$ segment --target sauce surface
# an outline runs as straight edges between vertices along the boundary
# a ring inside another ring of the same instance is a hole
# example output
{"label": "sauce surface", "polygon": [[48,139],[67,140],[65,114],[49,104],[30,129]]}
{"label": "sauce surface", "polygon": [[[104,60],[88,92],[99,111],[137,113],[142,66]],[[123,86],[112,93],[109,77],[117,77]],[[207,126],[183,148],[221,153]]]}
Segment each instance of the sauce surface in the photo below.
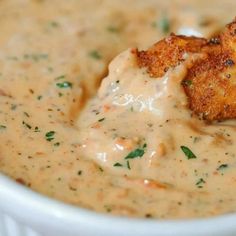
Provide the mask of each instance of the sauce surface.
{"label": "sauce surface", "polygon": [[232,0],[221,1],[153,1],[129,0],[129,2],[104,0],[59,0],[55,1],[43,0],[1,0],[0,5],[0,25],[1,29],[0,46],[0,171],[36,191],[65,202],[101,212],[139,217],[178,218],[204,217],[236,211],[235,184],[236,151],[234,145],[236,141],[236,129],[234,121],[208,125],[190,116],[190,112],[186,108],[186,97],[178,84],[184,76],[188,65],[198,55],[187,55],[187,62],[169,72],[162,79],[151,79],[145,71],[137,67],[135,57],[130,49],[118,56],[111,64],[109,74],[103,81],[96,96],[90,99],[96,92],[101,80],[107,73],[107,67],[112,58],[127,48],[132,47],[146,48],[171,32],[209,37],[217,33],[234,16],[229,14],[236,6]]}

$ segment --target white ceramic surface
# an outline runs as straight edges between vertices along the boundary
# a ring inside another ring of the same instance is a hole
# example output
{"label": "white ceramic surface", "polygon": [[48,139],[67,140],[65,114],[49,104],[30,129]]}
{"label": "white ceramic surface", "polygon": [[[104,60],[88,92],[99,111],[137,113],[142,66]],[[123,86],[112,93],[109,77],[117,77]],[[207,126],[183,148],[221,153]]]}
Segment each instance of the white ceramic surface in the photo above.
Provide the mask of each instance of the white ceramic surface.
{"label": "white ceramic surface", "polygon": [[3,175],[0,175],[0,236],[160,236],[165,236],[169,235],[180,236],[232,236],[236,235],[236,214],[217,217],[208,219],[190,220],[166,221],[138,219],[130,219],[122,217],[116,217],[108,215],[100,214],[72,206],[53,200],[34,192],[27,188],[16,183]]}

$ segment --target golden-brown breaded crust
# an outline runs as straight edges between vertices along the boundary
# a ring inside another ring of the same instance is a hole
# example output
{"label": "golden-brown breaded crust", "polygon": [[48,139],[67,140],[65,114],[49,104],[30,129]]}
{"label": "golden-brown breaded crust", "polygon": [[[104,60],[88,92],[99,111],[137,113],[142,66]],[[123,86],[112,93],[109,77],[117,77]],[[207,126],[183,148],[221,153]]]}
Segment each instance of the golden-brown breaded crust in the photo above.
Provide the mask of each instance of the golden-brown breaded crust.
{"label": "golden-brown breaded crust", "polygon": [[147,67],[147,70],[151,77],[161,77],[166,73],[169,68],[174,67],[181,63],[184,59],[184,53],[194,53],[199,52],[202,47],[207,44],[207,40],[202,38],[179,36],[173,34],[168,37],[162,40],[155,44],[150,48],[146,51],[141,51],[137,52],[138,60],[138,65],[141,67]]}
{"label": "golden-brown breaded crust", "polygon": [[223,120],[236,118],[236,42],[236,21],[233,21],[231,24],[227,25],[225,30],[220,36],[210,40],[206,40],[201,38],[178,36],[172,35],[166,39],[162,40],[146,51],[137,52],[138,58],[138,63],[140,67],[146,67],[149,74],[153,77],[162,77],[169,68],[174,67],[182,62],[184,53],[202,53],[204,56],[195,61],[188,70],[188,72],[182,83],[185,92],[189,101],[189,106],[191,110],[202,118],[208,121],[219,120]]}
{"label": "golden-brown breaded crust", "polygon": [[203,118],[209,121],[218,120],[223,120],[236,118],[236,68],[235,64],[236,60],[236,23],[235,21],[228,25],[227,25],[225,30],[216,40],[210,40],[208,44],[200,50],[208,55],[206,58],[196,61],[189,70],[187,75],[182,84],[189,99],[189,103],[190,109]]}

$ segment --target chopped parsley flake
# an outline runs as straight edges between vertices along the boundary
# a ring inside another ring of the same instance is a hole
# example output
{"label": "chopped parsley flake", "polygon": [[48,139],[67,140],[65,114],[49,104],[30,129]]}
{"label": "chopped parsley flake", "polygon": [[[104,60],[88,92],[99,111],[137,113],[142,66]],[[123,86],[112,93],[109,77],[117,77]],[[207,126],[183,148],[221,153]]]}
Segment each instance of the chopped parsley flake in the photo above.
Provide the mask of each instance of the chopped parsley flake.
{"label": "chopped parsley flake", "polygon": [[11,110],[16,110],[17,106],[16,104],[11,104]]}
{"label": "chopped parsley flake", "polygon": [[51,67],[49,67],[47,68],[48,72],[53,72],[54,69]]}
{"label": "chopped parsley flake", "polygon": [[133,159],[138,157],[142,157],[144,155],[145,151],[144,149],[147,147],[147,144],[145,143],[142,148],[138,148],[129,153],[124,159]]}
{"label": "chopped parsley flake", "polygon": [[31,129],[32,128],[31,125],[30,125],[24,121],[22,123],[26,128]]}
{"label": "chopped parsley flake", "polygon": [[200,141],[202,139],[199,137],[194,137],[193,142],[194,143],[196,143]]}
{"label": "chopped parsley flake", "polygon": [[39,128],[36,126],[34,130],[34,132],[40,132]]}
{"label": "chopped parsley flake", "polygon": [[54,21],[51,21],[49,24],[51,27],[56,28],[60,26],[58,22]]}
{"label": "chopped parsley flake", "polygon": [[184,153],[188,160],[190,159],[194,159],[197,158],[195,154],[187,147],[185,146],[181,146],[181,149]]}
{"label": "chopped parsley flake", "polygon": [[196,186],[199,188],[200,188],[204,187],[202,185],[206,183],[204,179],[202,178],[201,178],[196,182]]}
{"label": "chopped parsley flake", "polygon": [[60,146],[60,142],[57,142],[53,145],[56,147]]}
{"label": "chopped parsley flake", "polygon": [[163,16],[161,20],[160,18],[159,24],[160,30],[163,32],[161,33],[167,34],[170,30],[170,23],[169,19],[165,16]]}
{"label": "chopped parsley flake", "polygon": [[60,88],[72,88],[72,86],[73,86],[71,82],[65,81],[61,83],[57,83],[56,85]]}
{"label": "chopped parsley flake", "polygon": [[54,131],[50,131],[46,133],[45,136],[46,140],[50,142],[51,141],[54,139],[54,136],[56,132]]}
{"label": "chopped parsley flake", "polygon": [[114,26],[108,26],[107,29],[108,32],[113,33],[118,33],[119,32],[119,28]]}
{"label": "chopped parsley flake", "polygon": [[24,112],[24,114],[26,117],[30,117],[28,113],[26,112]]}
{"label": "chopped parsley flake", "polygon": [[223,169],[228,168],[228,164],[224,164],[220,165],[217,169],[218,171],[225,170]]}
{"label": "chopped parsley flake", "polygon": [[97,121],[100,122],[101,122],[105,120],[105,118],[102,118]]}
{"label": "chopped parsley flake", "polygon": [[0,125],[0,130],[3,130],[7,128],[5,125]]}
{"label": "chopped parsley flake", "polygon": [[98,51],[94,50],[90,52],[89,51],[89,56],[94,59],[99,60],[102,58],[102,57]]}
{"label": "chopped parsley flake", "polygon": [[118,163],[116,163],[112,166],[117,167],[122,167],[123,165],[122,164],[117,162]]}
{"label": "chopped parsley flake", "polygon": [[130,170],[131,169],[129,161],[127,161],[127,168]]}
{"label": "chopped parsley flake", "polygon": [[192,85],[192,80],[183,80],[182,83],[183,86],[187,86],[188,87]]}
{"label": "chopped parsley flake", "polygon": [[39,60],[44,60],[48,59],[48,54],[24,54],[23,58],[26,60],[32,60],[36,62],[41,61]]}
{"label": "chopped parsley flake", "polygon": [[65,79],[65,75],[63,75],[56,77],[55,80],[58,80]]}

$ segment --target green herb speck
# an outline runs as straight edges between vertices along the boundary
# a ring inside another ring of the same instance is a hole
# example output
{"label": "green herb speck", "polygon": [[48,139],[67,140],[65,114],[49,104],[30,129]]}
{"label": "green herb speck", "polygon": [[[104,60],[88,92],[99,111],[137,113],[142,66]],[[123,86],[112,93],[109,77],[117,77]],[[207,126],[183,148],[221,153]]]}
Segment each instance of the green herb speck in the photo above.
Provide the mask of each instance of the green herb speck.
{"label": "green herb speck", "polygon": [[200,141],[202,139],[199,137],[194,137],[193,142],[194,143],[196,143]]}
{"label": "green herb speck", "polygon": [[185,146],[181,146],[181,149],[184,153],[188,160],[190,159],[194,159],[197,158],[195,154],[187,147]]}
{"label": "green herb speck", "polygon": [[23,57],[25,60],[32,60],[36,62],[39,62],[40,60],[44,60],[48,59],[48,54],[44,54],[45,53],[41,54],[24,54]]}
{"label": "green herb speck", "polygon": [[32,128],[31,125],[30,125],[24,121],[22,121],[22,123],[26,128],[31,129]]}
{"label": "green herb speck", "polygon": [[47,69],[49,73],[50,71],[50,73],[53,72],[54,69],[52,67],[48,67]]}
{"label": "green herb speck", "polygon": [[94,59],[99,60],[103,57],[101,55],[98,51],[94,50],[90,52],[89,51],[89,56]]}
{"label": "green herb speck", "polygon": [[52,27],[55,28],[59,27],[59,23],[55,21],[52,21],[48,24]]}
{"label": "green herb speck", "polygon": [[4,125],[0,125],[0,130],[5,130],[7,127]]}
{"label": "green herb speck", "polygon": [[202,188],[204,186],[202,185],[206,183],[204,179],[202,178],[201,178],[196,182],[196,186],[199,188]]}
{"label": "green herb speck", "polygon": [[187,80],[183,80],[181,84],[184,86],[190,87],[192,84],[192,80],[187,79],[189,80],[185,79]]}
{"label": "green herb speck", "polygon": [[17,106],[16,104],[11,104],[11,110],[16,110]]}
{"label": "green herb speck", "polygon": [[138,157],[142,157],[143,156],[145,152],[144,148],[146,148],[146,144],[144,144],[143,148],[138,148],[128,154],[124,159],[133,159]]}
{"label": "green herb speck", "polygon": [[160,31],[161,29],[162,33],[167,34],[170,30],[170,23],[169,19],[165,16],[164,16],[160,19],[159,23]]}
{"label": "green herb speck", "polygon": [[129,161],[127,161],[127,168],[130,170],[131,169]]}
{"label": "green herb speck", "polygon": [[46,133],[45,136],[46,140],[50,142],[51,141],[54,139],[54,136],[56,132],[54,131],[50,131]]}
{"label": "green herb speck", "polygon": [[56,83],[56,85],[60,88],[72,88],[72,86],[73,86],[71,82],[65,81],[61,83]]}
{"label": "green herb speck", "polygon": [[228,164],[224,164],[220,165],[217,169],[219,171],[223,170],[227,168],[228,168]]}
{"label": "green herb speck", "polygon": [[40,132],[39,128],[36,126],[34,130],[34,132]]}
{"label": "green herb speck", "polygon": [[64,75],[62,75],[57,77],[54,79],[57,80],[65,79],[66,76]]}
{"label": "green herb speck", "polygon": [[30,116],[27,112],[23,112],[26,117],[30,117]]}
{"label": "green herb speck", "polygon": [[102,118],[97,121],[100,122],[101,122],[105,120],[105,118]]}
{"label": "green herb speck", "polygon": [[108,26],[107,29],[108,32],[113,33],[118,33],[119,32],[119,28],[114,26]]}
{"label": "green herb speck", "polygon": [[112,166],[117,167],[122,167],[123,165],[122,164],[117,162],[118,163],[116,163]]}

